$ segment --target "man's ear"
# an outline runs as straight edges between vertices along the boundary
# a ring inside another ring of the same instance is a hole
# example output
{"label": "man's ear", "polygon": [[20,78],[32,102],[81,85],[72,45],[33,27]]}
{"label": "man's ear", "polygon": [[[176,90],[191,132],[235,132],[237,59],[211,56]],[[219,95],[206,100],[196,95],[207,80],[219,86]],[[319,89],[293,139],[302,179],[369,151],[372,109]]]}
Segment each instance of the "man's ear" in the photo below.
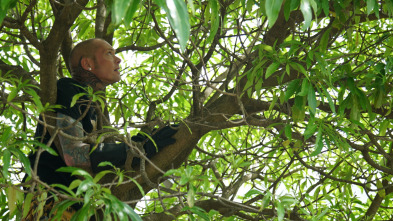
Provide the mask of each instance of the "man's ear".
{"label": "man's ear", "polygon": [[90,71],[93,69],[94,69],[94,63],[93,59],[87,57],[83,57],[81,60],[81,65],[83,69]]}

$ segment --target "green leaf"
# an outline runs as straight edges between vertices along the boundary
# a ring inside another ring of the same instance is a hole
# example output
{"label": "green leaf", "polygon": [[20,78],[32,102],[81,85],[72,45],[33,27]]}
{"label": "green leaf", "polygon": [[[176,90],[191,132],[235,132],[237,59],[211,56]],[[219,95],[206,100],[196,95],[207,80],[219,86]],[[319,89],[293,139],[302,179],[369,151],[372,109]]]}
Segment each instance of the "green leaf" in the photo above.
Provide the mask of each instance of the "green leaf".
{"label": "green leaf", "polygon": [[29,160],[24,153],[20,150],[16,148],[12,147],[8,149],[20,160],[20,161],[24,167],[25,168],[25,172],[30,176],[31,176],[31,171],[30,162]]}
{"label": "green leaf", "polygon": [[264,194],[260,191],[256,189],[252,189],[248,191],[244,196],[246,198],[251,197],[253,195],[262,195]]}
{"label": "green leaf", "polygon": [[363,110],[369,110],[370,107],[371,109],[371,106],[368,98],[363,91],[358,88],[356,88],[357,92],[357,94],[358,100],[360,105]]}
{"label": "green leaf", "polygon": [[285,127],[285,133],[286,137],[290,140],[292,139],[292,126],[289,124],[288,123]]}
{"label": "green leaf", "polygon": [[326,88],[322,85],[320,86],[322,87],[325,97],[327,98],[329,105],[330,108],[333,113],[336,114],[335,107],[335,103],[334,105],[333,100]]}
{"label": "green leaf", "polygon": [[92,199],[94,194],[95,194],[95,189],[94,191],[91,187],[90,189],[87,189],[83,198],[84,198],[84,200],[83,204],[85,205],[90,203],[90,199]]}
{"label": "green leaf", "polygon": [[279,97],[275,94],[273,94],[273,101],[272,99],[271,103],[269,107],[269,111],[268,109],[269,112],[272,111],[272,110],[275,106],[277,102]]}
{"label": "green leaf", "polygon": [[7,10],[16,6],[17,0],[4,0],[0,1],[1,8]]}
{"label": "green leaf", "polygon": [[[386,47],[384,54],[384,57],[388,57],[391,53],[392,52],[392,48],[390,47]],[[387,45],[393,45],[393,37],[389,37],[389,39],[387,43]],[[393,1],[392,4],[393,6]],[[393,7],[392,8],[393,10]]]}
{"label": "green leaf", "polygon": [[1,9],[8,9],[8,7],[10,0],[2,0],[0,3]]}
{"label": "green leaf", "polygon": [[305,111],[306,97],[300,96],[295,96],[295,103],[292,107],[292,116],[294,121],[296,122],[300,122],[304,120],[305,116]]}
{"label": "green leaf", "polygon": [[53,220],[61,220],[61,217],[64,211],[71,206],[78,202],[68,200],[64,200],[64,201],[57,203],[52,210],[51,213],[54,211],[57,211],[54,214]]}
{"label": "green leaf", "polygon": [[313,196],[314,199],[317,199],[320,191],[321,191],[321,187],[319,185],[315,190]]}
{"label": "green leaf", "polygon": [[2,142],[4,146],[8,146],[9,141],[12,135],[12,127],[5,127],[1,135],[0,142],[1,140],[1,144]]}
{"label": "green leaf", "polygon": [[285,1],[284,4],[284,12],[285,20],[288,21],[290,15],[291,9],[291,2],[293,1]]}
{"label": "green leaf", "polygon": [[79,99],[81,97],[87,94],[85,93],[79,93],[75,95],[74,95],[71,102],[70,107],[73,107]]}
{"label": "green leaf", "polygon": [[306,78],[304,78],[302,84],[301,91],[296,95],[303,96],[304,96],[308,94],[309,92],[310,83],[308,79]]}
{"label": "green leaf", "polygon": [[183,176],[180,178],[179,185],[184,185],[188,183],[190,179],[188,178],[190,177]]}
{"label": "green leaf", "polygon": [[308,104],[310,108],[310,111],[312,115],[315,115],[317,103],[315,92],[314,88],[313,87],[311,83],[308,91],[308,95],[307,100],[308,98]]}
{"label": "green leaf", "polygon": [[316,156],[320,153],[321,153],[323,146],[322,134],[323,130],[322,127],[319,127],[318,133],[316,138],[315,145],[315,149],[310,155],[311,157]]}
{"label": "green leaf", "polygon": [[137,10],[138,9],[140,4],[140,0],[129,0],[130,2],[130,4],[125,17],[124,20],[125,25],[128,26],[129,26],[129,25],[133,20],[134,15]]}
{"label": "green leaf", "polygon": [[72,182],[69,187],[70,190],[71,188],[71,190],[78,187],[82,181],[79,179],[77,179],[73,181]]}
{"label": "green leaf", "polygon": [[278,68],[280,65],[280,63],[276,62],[275,62],[270,65],[269,66],[266,71],[265,75],[265,79],[269,78]]}
{"label": "green leaf", "polygon": [[320,220],[325,217],[326,214],[329,210],[329,208],[324,209],[318,216],[316,216],[314,220],[316,221]]}
{"label": "green leaf", "polygon": [[195,206],[194,206],[190,208],[188,208],[192,213],[196,214],[204,220],[209,221],[210,219],[205,210],[199,207]]}
{"label": "green leaf", "polygon": [[387,129],[390,124],[389,120],[385,120],[387,119],[383,120],[380,124],[379,131],[379,136],[385,136]]}
{"label": "green leaf", "polygon": [[255,85],[255,90],[256,92],[260,92],[262,88],[263,82],[262,80],[257,80],[256,84]]}
{"label": "green leaf", "polygon": [[109,170],[105,170],[107,171],[102,171],[95,175],[95,178],[94,176],[93,181],[94,183],[98,183],[99,180],[107,174],[113,172]]}
{"label": "green leaf", "polygon": [[355,96],[355,95],[351,93],[351,98],[350,96],[352,104],[350,111],[350,119],[356,121],[358,121],[360,118],[360,111],[359,104],[357,96]]}
{"label": "green leaf", "polygon": [[142,221],[141,217],[128,205],[126,203],[120,202],[124,204],[124,206],[123,211],[132,219],[130,220],[137,221]]}
{"label": "green leaf", "polygon": [[116,25],[120,24],[120,23],[126,15],[129,8],[133,1],[127,0],[113,0],[111,9],[112,13],[111,14],[112,22]]}
{"label": "green leaf", "polygon": [[77,213],[77,215],[78,219],[76,220],[87,220],[85,221],[89,220],[86,218],[90,216],[88,216],[90,208],[90,204],[84,204],[84,205]]}
{"label": "green leaf", "polygon": [[1,0],[0,3],[0,24],[1,24],[6,15],[8,10],[14,8],[16,6],[17,0]]}
{"label": "green leaf", "polygon": [[14,212],[16,212],[17,207],[19,203],[23,202],[24,198],[24,193],[17,189],[16,187],[12,186],[5,189],[7,196],[9,212],[11,214],[11,218],[14,214]]}
{"label": "green leaf", "polygon": [[110,198],[112,208],[113,210],[113,212],[122,212],[122,210],[124,207],[122,203],[122,202],[119,201],[116,197],[112,195],[108,195],[109,196],[107,196],[109,200]]}
{"label": "green leaf", "polygon": [[329,0],[322,0],[322,8],[325,15],[325,16],[329,16]]}
{"label": "green leaf", "polygon": [[378,108],[382,107],[384,101],[385,95],[386,94],[384,88],[384,86],[380,86],[375,89],[374,100],[374,107],[378,109]]}
{"label": "green leaf", "polygon": [[6,188],[6,189],[8,205],[9,210],[11,215],[13,215],[14,212],[16,208],[16,191],[13,187],[10,187]]}
{"label": "green leaf", "polygon": [[79,25],[79,29],[78,36],[79,38],[83,37],[86,32],[86,31],[90,29],[91,21],[92,20],[86,20],[88,19],[81,21]]}
{"label": "green leaf", "polygon": [[191,167],[187,167],[185,171],[185,175],[189,177],[191,177],[193,172],[194,168],[190,166]]}
{"label": "green leaf", "polygon": [[104,162],[100,162],[98,165],[98,167],[105,167],[106,166],[115,167],[111,162],[107,161],[102,161]]}
{"label": "green leaf", "polygon": [[329,42],[330,36],[330,34],[331,28],[328,28],[323,34],[319,44],[319,50],[322,52],[326,52],[327,47]]}
{"label": "green leaf", "polygon": [[304,24],[302,28],[302,30],[304,30],[310,27],[312,18],[312,13],[311,9],[310,0],[301,0],[300,8],[304,18]]}
{"label": "green leaf", "polygon": [[55,171],[62,172],[67,172],[72,174],[70,175],[76,175],[83,176],[83,177],[92,179],[91,175],[89,173],[82,169],[75,167],[62,167],[58,169]]}
{"label": "green leaf", "polygon": [[292,196],[288,194],[286,195],[284,195],[279,198],[280,202],[282,203],[284,207],[288,207],[296,203],[297,202],[296,198],[295,198]]}
{"label": "green leaf", "polygon": [[[346,82],[349,90],[356,95],[359,95],[357,94],[358,92],[357,87],[355,83],[355,81],[353,77],[349,77],[345,80],[347,80]],[[350,70],[346,70],[344,71],[349,72],[351,71],[351,67],[345,65],[344,67],[347,69],[348,69]]]}
{"label": "green leaf", "polygon": [[13,87],[7,98],[7,102],[10,102],[11,101],[17,96],[20,89],[17,87]]}
{"label": "green leaf", "polygon": [[[72,196],[76,197],[75,196],[75,194],[72,190],[71,186],[75,186],[76,185],[76,188],[80,183],[81,181],[77,179],[78,180],[74,180],[70,185],[70,187],[68,187],[62,184],[51,184],[51,186],[65,191]],[[79,184],[77,185],[76,184]]]}
{"label": "green leaf", "polygon": [[245,162],[241,162],[238,166],[239,167],[247,167],[251,165],[252,163],[253,162],[246,161]]}
{"label": "green leaf", "polygon": [[118,180],[117,185],[119,185],[123,182],[124,178],[124,173],[120,172],[121,173],[117,173],[119,179]]}
{"label": "green leaf", "polygon": [[297,71],[303,73],[305,76],[307,73],[305,69],[301,64],[293,62],[291,62],[289,63],[290,67],[291,67]]}
{"label": "green leaf", "polygon": [[285,215],[285,211],[284,207],[282,203],[278,201],[277,204],[277,217],[279,221],[282,221],[283,220]]}
{"label": "green leaf", "polygon": [[296,79],[292,81],[291,81],[288,86],[286,91],[285,94],[284,100],[285,102],[289,100],[290,96],[291,98],[299,88],[300,87],[299,85],[300,79]]}
{"label": "green leaf", "polygon": [[318,127],[318,125],[311,122],[309,122],[303,135],[304,136],[304,140],[306,140],[312,136],[315,132]]}
{"label": "green leaf", "polygon": [[244,4],[243,2],[243,6],[244,8],[245,7],[246,11],[250,12],[251,13],[252,13],[254,4],[255,4],[254,0],[248,0],[245,6],[244,6]]}
{"label": "green leaf", "polygon": [[35,141],[31,142],[35,145],[39,146],[40,147],[51,154],[51,155],[58,156],[57,152],[50,147],[42,143]]}
{"label": "green leaf", "polygon": [[[266,208],[269,204],[271,200],[272,194],[272,193],[268,191],[264,196],[262,200],[262,209]],[[267,179],[267,176],[265,176],[265,179]]]}
{"label": "green leaf", "polygon": [[378,189],[381,189],[378,191],[378,195],[382,198],[385,198],[386,194],[384,187],[382,183],[379,179],[375,180],[377,181],[376,185]]}
{"label": "green leaf", "polygon": [[177,175],[176,174],[180,175],[181,172],[177,169],[171,169],[167,171],[164,175],[165,176],[175,175],[173,174]]}
{"label": "green leaf", "polygon": [[31,206],[31,202],[34,195],[31,193],[27,193],[27,194],[24,200],[23,207],[23,212],[22,217],[25,218],[26,218],[27,215],[29,211]]}
{"label": "green leaf", "polygon": [[8,178],[9,174],[8,170],[10,165],[11,156],[11,152],[7,149],[6,148],[3,152],[3,164],[2,171],[5,178]]}
{"label": "green leaf", "polygon": [[85,180],[83,180],[78,187],[76,194],[78,196],[79,196],[83,193],[87,191],[87,190],[95,185],[91,180],[87,179]]}
{"label": "green leaf", "polygon": [[26,93],[32,96],[33,101],[36,106],[37,106],[37,110],[40,112],[42,109],[43,111],[43,106],[41,100],[39,96],[36,92],[36,91],[29,89],[31,90],[25,90]]}
{"label": "green leaf", "polygon": [[219,6],[217,0],[209,0],[209,5],[211,9],[211,19],[210,17],[211,25],[210,34],[206,41],[208,43],[212,42],[218,30],[220,21],[219,18],[219,12],[218,10]]}
{"label": "green leaf", "polygon": [[371,12],[373,12],[374,9],[376,4],[376,0],[367,0],[367,12],[368,16]]}
{"label": "green leaf", "polygon": [[189,207],[193,207],[194,206],[195,198],[195,188],[191,183],[189,186],[189,190],[187,196],[187,203]]}
{"label": "green leaf", "polygon": [[265,3],[265,8],[268,19],[268,26],[271,27],[274,25],[278,17],[279,13],[281,9],[282,1],[284,0],[266,0]]}
{"label": "green leaf", "polygon": [[190,29],[189,16],[186,3],[182,0],[155,0],[155,1],[160,7],[164,9],[167,15],[167,17],[179,41],[180,47],[183,52],[185,51],[187,42],[189,38],[190,34]]}

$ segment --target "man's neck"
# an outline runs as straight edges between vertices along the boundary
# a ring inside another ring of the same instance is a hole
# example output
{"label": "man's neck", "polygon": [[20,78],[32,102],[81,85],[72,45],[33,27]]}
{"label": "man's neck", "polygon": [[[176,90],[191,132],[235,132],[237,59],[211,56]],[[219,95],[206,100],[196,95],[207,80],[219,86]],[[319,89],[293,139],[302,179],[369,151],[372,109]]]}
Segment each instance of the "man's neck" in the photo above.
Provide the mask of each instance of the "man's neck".
{"label": "man's neck", "polygon": [[82,68],[78,68],[78,70],[76,70],[77,74],[74,74],[72,78],[75,80],[85,84],[93,88],[94,91],[105,91],[106,86],[104,84],[100,79],[96,77],[93,73]]}

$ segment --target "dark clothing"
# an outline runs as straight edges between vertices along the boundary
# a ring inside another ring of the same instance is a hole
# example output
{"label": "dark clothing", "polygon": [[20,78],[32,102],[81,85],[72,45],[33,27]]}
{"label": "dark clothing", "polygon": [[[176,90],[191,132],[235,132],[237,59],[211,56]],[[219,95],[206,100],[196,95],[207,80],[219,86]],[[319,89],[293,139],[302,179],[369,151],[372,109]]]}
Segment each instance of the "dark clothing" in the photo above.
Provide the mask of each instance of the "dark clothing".
{"label": "dark clothing", "polygon": [[[71,105],[74,95],[86,92],[83,88],[87,86],[69,78],[64,78],[57,81],[57,104],[63,106],[55,111],[71,117],[76,120],[80,118],[84,114],[86,110],[87,112],[80,122],[81,122],[85,133],[91,133],[93,129],[92,120],[96,121],[96,115],[93,107],[91,106],[88,110],[88,97],[85,95],[81,96],[72,108]],[[38,164],[38,170],[37,172],[40,179],[48,184],[58,183],[67,186],[74,180],[69,173],[61,172],[56,172],[56,170],[62,167],[67,167],[60,155],[55,156],[46,151],[41,154]],[[42,124],[38,124],[35,135],[37,140],[45,144],[49,141],[50,137],[49,133],[47,131],[42,141],[42,137],[44,128]],[[36,156],[35,153],[29,155],[30,162],[33,169]],[[52,143],[51,148],[57,152],[58,151],[54,143]]]}
{"label": "dark clothing", "polygon": [[[89,103],[89,98],[85,95],[78,98],[77,102],[73,105],[73,97],[78,94],[87,92],[83,89],[87,86],[68,78],[64,78],[57,81],[57,105],[61,105],[61,108],[57,108],[56,112],[69,116],[76,120],[81,122],[84,132],[84,136],[94,131],[93,123],[97,118],[95,111],[94,105]],[[41,180],[48,184],[61,184],[68,187],[76,177],[72,177],[70,173],[55,171],[60,168],[67,166],[60,155],[55,156],[44,150],[41,155],[38,163],[37,174]],[[100,148],[96,148],[90,156],[91,166],[94,172],[98,172],[105,169],[110,169],[110,167],[98,167],[99,162],[108,161],[117,166],[123,166],[126,161],[128,147],[123,143],[118,144],[112,143],[98,144]],[[164,147],[174,143],[176,140],[170,137],[177,131],[168,126],[158,131],[151,136],[154,140],[157,146],[154,145],[152,141],[140,134],[131,138],[137,142],[144,142],[144,148],[148,159],[153,156]],[[43,124],[38,124],[36,130],[35,136],[38,141],[45,144],[50,140],[50,136],[47,131],[43,136],[44,130]],[[36,152],[29,155],[30,165],[34,168],[36,156]],[[136,168],[140,163],[140,158],[133,158],[131,167]],[[83,206],[82,203],[77,203],[71,206],[73,209],[78,210]],[[58,153],[54,141],[50,147]],[[49,205],[53,199],[47,202]],[[26,174],[25,179],[28,178]]]}
{"label": "dark clothing", "polygon": [[[63,107],[56,109],[57,112],[71,117],[76,120],[81,122],[85,135],[93,132],[93,123],[97,118],[94,105],[89,103],[89,98],[85,95],[78,98],[77,102],[71,107],[75,95],[86,92],[84,88],[87,87],[74,79],[64,78],[57,81],[57,104]],[[41,154],[38,164],[38,169],[37,174],[41,180],[50,185],[55,183],[69,186],[75,178],[71,177],[70,173],[60,172],[56,172],[57,169],[67,166],[60,155],[55,156],[46,151]],[[126,160],[128,147],[123,143],[118,144],[112,143],[102,143],[96,148],[90,156],[91,165],[94,173],[105,169],[109,169],[112,167],[97,167],[100,162],[108,161],[118,167],[123,166]],[[147,158],[153,157],[159,151],[166,146],[172,144],[176,141],[172,137],[177,131],[169,126],[167,126],[155,132],[151,136],[154,141],[154,143],[146,137],[140,134],[132,137],[132,141],[144,143],[143,147]],[[44,126],[38,123],[35,136],[37,140],[45,144],[50,140],[50,136],[47,132],[42,140]],[[131,167],[136,168],[140,163],[140,158],[135,157],[132,161]],[[28,155],[33,169],[36,157],[36,153]],[[52,143],[52,149],[58,152],[54,143]]]}

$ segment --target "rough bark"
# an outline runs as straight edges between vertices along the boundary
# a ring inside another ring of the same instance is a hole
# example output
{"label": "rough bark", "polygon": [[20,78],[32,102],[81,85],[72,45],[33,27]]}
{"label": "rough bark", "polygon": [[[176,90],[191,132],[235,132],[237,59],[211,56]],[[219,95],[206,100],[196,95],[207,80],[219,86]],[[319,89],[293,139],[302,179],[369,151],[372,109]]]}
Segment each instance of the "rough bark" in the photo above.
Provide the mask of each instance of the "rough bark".
{"label": "rough bark", "polygon": [[82,11],[82,7],[76,6],[76,4],[83,6],[87,4],[88,0],[81,0],[76,3],[70,4],[63,7],[58,16],[55,16],[55,21],[50,32],[48,36],[42,44],[42,48],[43,49],[39,50],[40,54],[40,61],[41,67],[40,72],[41,98],[43,103],[56,104],[56,96],[57,87],[56,83],[57,79],[56,75],[57,71],[56,67],[58,54],[62,43],[66,36],[70,28],[76,19]]}

